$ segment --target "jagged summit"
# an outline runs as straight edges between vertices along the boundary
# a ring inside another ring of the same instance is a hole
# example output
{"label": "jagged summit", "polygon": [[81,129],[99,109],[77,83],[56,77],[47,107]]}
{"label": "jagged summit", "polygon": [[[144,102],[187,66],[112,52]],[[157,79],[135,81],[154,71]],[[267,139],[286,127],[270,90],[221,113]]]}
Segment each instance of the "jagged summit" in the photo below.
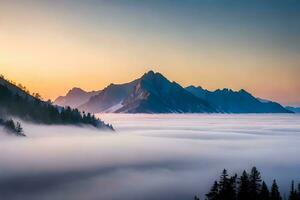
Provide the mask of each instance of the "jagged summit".
{"label": "jagged summit", "polygon": [[98,113],[104,112],[127,113],[208,113],[212,112],[231,113],[268,113],[277,112],[282,113],[290,112],[279,104],[270,101],[262,102],[244,89],[237,91],[227,88],[211,91],[204,89],[200,86],[197,87],[192,85],[186,88],[184,88],[174,81],[170,81],[160,73],[150,70],[135,80],[128,83],[120,84],[111,84],[100,91],[88,93],[79,88],[74,88],[64,97],[60,97],[56,102],[66,105],[70,105],[89,112]]}
{"label": "jagged summit", "polygon": [[144,74],[141,78],[141,79],[145,78],[158,77],[165,78],[161,73],[153,71],[154,70],[149,70],[148,72],[144,73]]}
{"label": "jagged summit", "polygon": [[148,76],[152,76],[156,74],[160,74],[157,72],[157,73],[152,70],[147,71],[149,72],[144,73],[143,77]]}
{"label": "jagged summit", "polygon": [[82,89],[78,87],[75,87],[70,90],[68,92],[66,96],[70,96],[83,95],[86,93],[88,93]]}
{"label": "jagged summit", "polygon": [[[155,72],[152,70],[151,70],[146,73],[140,78],[138,79],[141,81],[153,81],[160,82],[158,81],[172,82],[169,80],[164,76],[160,73],[159,72]],[[175,83],[174,81],[171,83]]]}
{"label": "jagged summit", "polygon": [[129,97],[124,100],[122,108],[118,110],[118,112],[137,113],[135,112],[148,113],[177,113],[214,112],[215,110],[205,101],[196,97],[190,93],[186,91],[183,87],[176,83],[170,81],[160,73],[155,73],[151,71],[141,77],[141,78]]}
{"label": "jagged summit", "polygon": [[78,87],[73,87],[72,89],[68,91],[68,93],[72,93],[83,92],[87,92],[82,89]]}

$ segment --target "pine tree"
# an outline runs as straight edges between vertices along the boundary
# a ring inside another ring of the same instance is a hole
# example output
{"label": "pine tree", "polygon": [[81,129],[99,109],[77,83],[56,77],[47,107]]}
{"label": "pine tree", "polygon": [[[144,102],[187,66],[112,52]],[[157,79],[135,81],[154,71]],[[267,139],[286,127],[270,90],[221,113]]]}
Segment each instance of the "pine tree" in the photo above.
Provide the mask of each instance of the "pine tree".
{"label": "pine tree", "polygon": [[230,184],[228,188],[229,199],[236,200],[237,196],[237,175],[235,174],[234,176],[230,177],[229,184]]}
{"label": "pine tree", "polygon": [[219,189],[219,185],[217,181],[215,181],[209,193],[207,195],[206,193],[207,200],[220,200]]}
{"label": "pine tree", "polygon": [[261,180],[262,182],[261,178],[260,173],[257,169],[256,167],[253,167],[251,171],[250,178],[249,177],[250,183],[249,187],[250,191],[250,194],[251,200],[258,200],[258,195],[260,191],[261,187]]}
{"label": "pine tree", "polygon": [[268,200],[270,199],[270,195],[269,190],[265,182],[263,181],[260,193],[259,194],[259,199],[262,200]]}
{"label": "pine tree", "polygon": [[224,169],[221,175],[219,183],[219,195],[221,200],[235,200],[236,192],[235,193],[236,183],[236,176],[230,177],[230,179],[226,169]]}
{"label": "pine tree", "polygon": [[290,194],[289,195],[289,200],[297,200],[297,192],[294,187],[294,181],[292,181]]}
{"label": "pine tree", "polygon": [[300,200],[300,182],[298,185],[297,198],[297,200]]}
{"label": "pine tree", "polygon": [[200,200],[200,198],[199,197],[195,195],[194,198],[194,200]]}
{"label": "pine tree", "polygon": [[23,129],[21,126],[22,125],[18,122],[16,122],[16,126],[15,130],[18,135],[24,136]]}
{"label": "pine tree", "polygon": [[228,194],[227,189],[229,185],[229,181],[228,174],[226,169],[225,168],[222,172],[219,183],[219,189],[220,199],[223,200],[227,199],[228,198]]}
{"label": "pine tree", "polygon": [[274,180],[272,185],[271,190],[270,200],[282,200],[279,190],[278,186],[276,182],[276,180]]}
{"label": "pine tree", "polygon": [[237,199],[240,200],[250,200],[249,191],[249,177],[246,171],[243,171],[243,172],[240,178],[239,179],[239,185],[237,195]]}

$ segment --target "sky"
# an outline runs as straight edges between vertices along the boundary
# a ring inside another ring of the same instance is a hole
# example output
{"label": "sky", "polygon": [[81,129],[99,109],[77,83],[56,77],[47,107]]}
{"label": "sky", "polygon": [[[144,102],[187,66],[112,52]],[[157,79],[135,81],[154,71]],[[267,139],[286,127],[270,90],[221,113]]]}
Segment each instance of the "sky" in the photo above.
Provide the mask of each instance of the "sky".
{"label": "sky", "polygon": [[31,0],[0,0],[0,73],[6,77],[24,85],[31,91],[40,93],[46,99],[55,99],[58,95],[63,95],[73,87],[80,87],[86,90],[99,90],[111,83],[124,83],[139,77],[148,70],[154,70],[163,74],[169,79],[177,82],[183,86],[194,85],[213,90],[220,88],[244,89],[259,97],[279,102],[285,105],[300,105],[300,1],[296,0],[189,0],[87,0],[83,1],[73,0],[50,1],[46,0],[37,1]]}

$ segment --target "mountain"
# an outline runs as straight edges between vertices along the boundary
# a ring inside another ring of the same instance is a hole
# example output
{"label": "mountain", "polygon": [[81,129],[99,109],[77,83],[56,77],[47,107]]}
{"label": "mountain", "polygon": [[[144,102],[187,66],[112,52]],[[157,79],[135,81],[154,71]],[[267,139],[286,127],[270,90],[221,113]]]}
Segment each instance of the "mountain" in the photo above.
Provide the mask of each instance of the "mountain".
{"label": "mountain", "polygon": [[107,112],[115,112],[123,106],[123,102],[132,92],[134,88],[137,84],[139,80],[136,80],[129,83],[121,84],[111,84],[107,87],[102,90],[98,95],[93,96],[84,104],[78,107],[81,110],[83,110],[94,113]]}
{"label": "mountain", "polygon": [[81,114],[78,109],[62,108],[57,106],[53,106],[51,103],[42,101],[39,97],[39,95],[33,96],[23,88],[19,87],[12,83],[4,79],[4,77],[0,77],[0,125],[5,125],[12,130],[17,128],[14,123],[10,118],[14,118],[16,117],[26,121],[37,123],[46,124],[59,124],[66,125],[64,124],[77,125],[90,125],[98,128],[111,130],[113,128],[89,113],[87,114]]}
{"label": "mountain", "polygon": [[171,82],[167,79],[161,74],[150,71],[142,76],[139,80],[137,84],[132,92],[123,102],[123,106],[117,112],[136,113],[192,113],[215,112],[215,108],[211,107],[209,103],[201,99],[196,97],[187,91],[175,82]]}
{"label": "mountain", "polygon": [[73,89],[63,98],[57,98],[56,103],[60,105],[67,105],[72,106],[84,111],[94,113],[213,113],[291,113],[293,112],[283,107],[278,103],[258,98],[255,97],[243,89],[239,91],[234,91],[230,89],[225,89],[213,91],[209,91],[200,87],[191,86],[184,88],[175,82],[170,81],[160,73],[149,71],[139,78],[131,82],[123,84],[111,84],[102,90],[94,93],[88,93],[78,88]]}
{"label": "mountain", "polygon": [[220,89],[213,91],[209,91],[200,87],[190,86],[185,89],[196,96],[205,100],[212,104],[217,110],[218,112],[227,113],[293,113],[277,103],[257,98],[253,96],[249,93],[243,89],[239,91],[234,91],[230,89],[224,89],[220,90]]}
{"label": "mountain", "polygon": [[89,101],[83,105],[79,107],[79,109],[94,113],[103,112],[128,113],[191,113],[216,112],[216,110],[207,102],[195,96],[183,88],[178,84],[174,82],[171,82],[159,73],[154,73],[153,71],[149,71],[140,78],[129,83],[116,85],[112,84],[107,87],[97,95],[91,97]]}
{"label": "mountain", "polygon": [[286,109],[291,111],[295,113],[300,113],[300,107],[296,107],[289,106],[285,107]]}
{"label": "mountain", "polygon": [[75,108],[87,102],[91,97],[100,93],[102,91],[95,91],[87,92],[79,88],[74,87],[74,88],[69,91],[66,95],[67,96],[61,96],[57,98],[54,102],[55,105],[58,105],[63,107],[68,106],[72,107],[70,108]]}

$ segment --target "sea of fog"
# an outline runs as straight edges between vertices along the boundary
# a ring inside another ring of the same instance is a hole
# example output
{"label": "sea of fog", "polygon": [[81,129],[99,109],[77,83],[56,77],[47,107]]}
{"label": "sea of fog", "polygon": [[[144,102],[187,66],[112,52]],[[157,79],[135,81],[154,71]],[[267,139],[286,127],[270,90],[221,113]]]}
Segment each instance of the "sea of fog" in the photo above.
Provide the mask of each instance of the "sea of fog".
{"label": "sea of fog", "polygon": [[247,115],[204,114],[200,115],[176,115],[107,114],[99,116],[107,122],[114,125],[116,132],[102,132],[89,127],[83,128],[67,126],[42,126],[22,123],[28,138],[9,136],[0,129],[0,200],[7,200],[151,200],[171,199],[176,200],[192,200],[195,194],[204,195],[208,190],[213,182],[219,175],[223,168],[227,168],[230,173],[241,173],[241,170],[256,166],[262,173],[268,184],[276,177],[283,193],[288,191],[291,179],[300,182],[300,115],[293,114]]}

